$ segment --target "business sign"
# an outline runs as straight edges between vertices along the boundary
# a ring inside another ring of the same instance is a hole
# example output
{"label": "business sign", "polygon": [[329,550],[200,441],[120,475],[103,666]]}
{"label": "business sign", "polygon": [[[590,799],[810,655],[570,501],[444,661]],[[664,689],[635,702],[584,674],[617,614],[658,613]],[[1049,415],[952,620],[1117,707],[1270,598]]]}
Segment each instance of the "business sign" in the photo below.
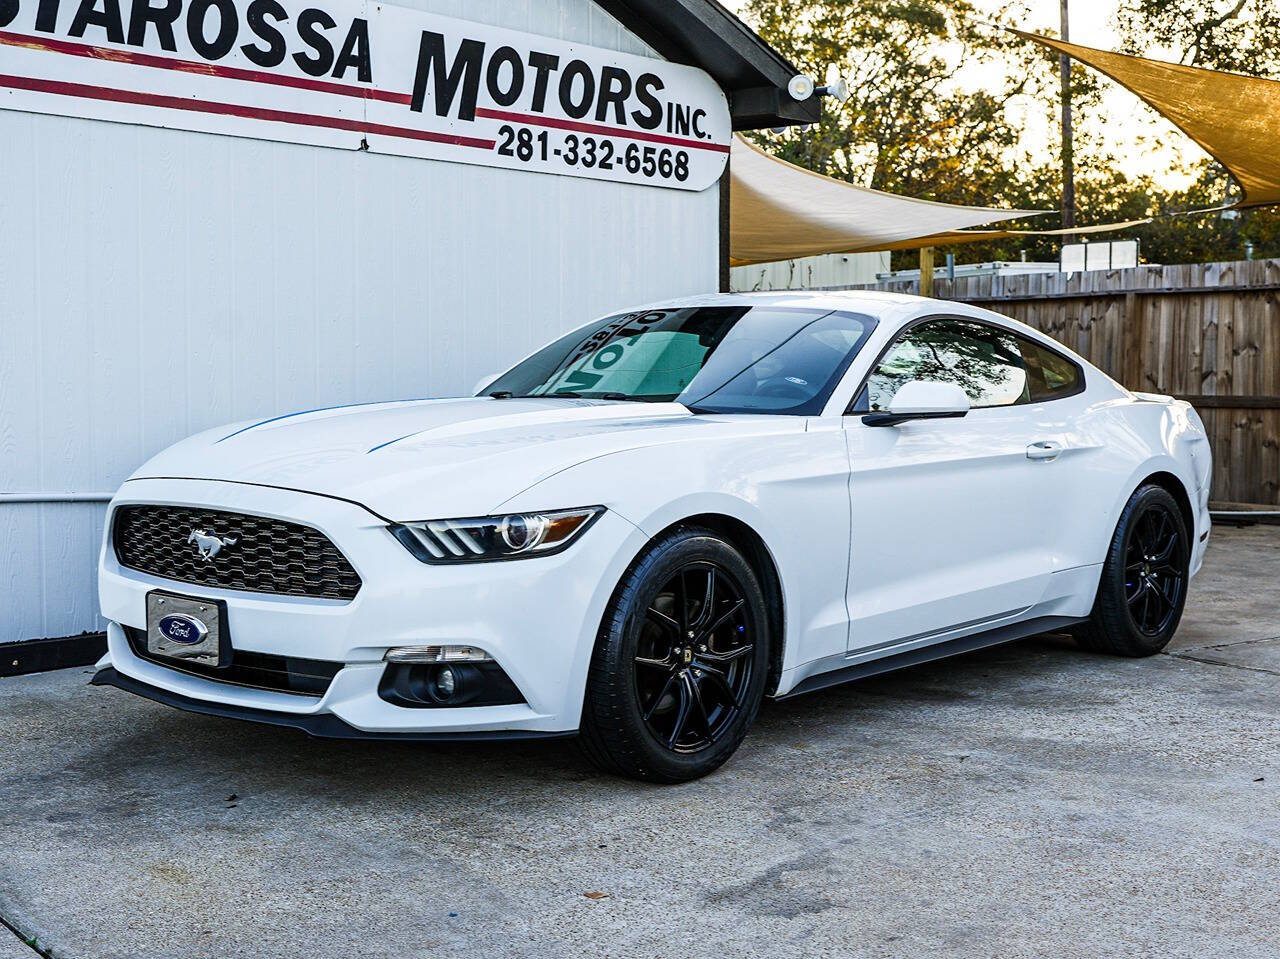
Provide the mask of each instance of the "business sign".
{"label": "business sign", "polygon": [[0,108],[206,132],[693,190],[704,190],[722,175],[732,132],[727,103],[715,81],[696,68],[359,0],[0,0]]}

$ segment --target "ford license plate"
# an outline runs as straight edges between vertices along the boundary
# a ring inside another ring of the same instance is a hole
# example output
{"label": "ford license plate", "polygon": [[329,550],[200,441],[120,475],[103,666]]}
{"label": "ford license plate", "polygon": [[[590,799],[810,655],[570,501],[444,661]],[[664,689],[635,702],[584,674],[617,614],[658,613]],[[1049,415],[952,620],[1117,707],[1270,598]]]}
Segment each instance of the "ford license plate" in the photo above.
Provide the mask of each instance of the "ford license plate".
{"label": "ford license plate", "polygon": [[147,651],[153,655],[189,662],[215,666],[222,665],[223,631],[221,604],[214,601],[155,591],[147,594]]}

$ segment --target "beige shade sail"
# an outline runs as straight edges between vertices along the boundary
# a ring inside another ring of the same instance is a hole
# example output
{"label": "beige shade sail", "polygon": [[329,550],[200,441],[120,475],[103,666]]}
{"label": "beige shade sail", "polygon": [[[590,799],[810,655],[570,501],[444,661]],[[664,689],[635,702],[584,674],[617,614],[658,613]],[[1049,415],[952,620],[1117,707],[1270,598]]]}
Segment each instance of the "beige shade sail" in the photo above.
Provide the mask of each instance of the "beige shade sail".
{"label": "beige shade sail", "polygon": [[[958,206],[897,196],[826,177],[778,159],[738,136],[731,146],[730,229],[730,260],[736,266],[829,253],[850,253],[912,248],[916,246],[941,245],[972,240],[946,239],[969,227],[1034,215],[1044,212]],[[930,243],[914,242],[928,236]]]}
{"label": "beige shade sail", "polygon": [[910,250],[933,246],[941,247],[951,245],[991,240],[1036,236],[1069,236],[1110,232],[1144,225],[1153,222],[1150,218],[1079,227],[1035,231],[1025,230],[968,230],[952,231],[906,240],[881,248],[885,250]]}
{"label": "beige shade sail", "polygon": [[1099,70],[1144,100],[1221,163],[1241,186],[1244,196],[1237,206],[1255,206],[1280,203],[1280,149],[1276,149],[1280,131],[1280,81],[1209,70],[1104,51],[1020,31],[1013,31]]}

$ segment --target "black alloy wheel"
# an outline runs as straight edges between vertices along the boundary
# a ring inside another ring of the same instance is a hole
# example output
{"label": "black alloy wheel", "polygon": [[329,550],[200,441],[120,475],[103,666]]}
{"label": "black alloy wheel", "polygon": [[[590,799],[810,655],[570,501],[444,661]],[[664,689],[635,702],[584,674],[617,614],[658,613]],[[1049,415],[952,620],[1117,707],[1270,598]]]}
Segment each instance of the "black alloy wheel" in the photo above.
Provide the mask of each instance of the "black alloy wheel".
{"label": "black alloy wheel", "polygon": [[754,645],[741,592],[730,575],[710,562],[693,562],[675,571],[646,609],[637,644],[638,654],[633,659],[635,684],[643,718],[653,736],[675,752],[692,753],[706,749],[732,728],[742,709],[751,681]]}
{"label": "black alloy wheel", "polygon": [[1163,503],[1152,503],[1139,516],[1129,531],[1125,552],[1125,597],[1130,615],[1138,629],[1148,636],[1158,636],[1167,629],[1171,620],[1180,613],[1186,582],[1186,560],[1182,532],[1174,517]]}
{"label": "black alloy wheel", "polygon": [[1190,536],[1181,510],[1172,495],[1162,487],[1150,484],[1140,487],[1127,502],[1114,533],[1101,574],[1097,596],[1088,621],[1076,629],[1077,642],[1087,649],[1127,656],[1147,656],[1163,650],[1176,632],[1186,600],[1189,576]]}
{"label": "black alloy wheel", "polygon": [[738,747],[761,706],[767,679],[771,639],[765,598],[753,568],[735,546],[714,531],[693,527],[678,527],[660,536],[633,562],[616,589],[602,623],[587,683],[579,740],[588,758],[605,771],[656,782],[682,782],[705,775],[723,763]]}

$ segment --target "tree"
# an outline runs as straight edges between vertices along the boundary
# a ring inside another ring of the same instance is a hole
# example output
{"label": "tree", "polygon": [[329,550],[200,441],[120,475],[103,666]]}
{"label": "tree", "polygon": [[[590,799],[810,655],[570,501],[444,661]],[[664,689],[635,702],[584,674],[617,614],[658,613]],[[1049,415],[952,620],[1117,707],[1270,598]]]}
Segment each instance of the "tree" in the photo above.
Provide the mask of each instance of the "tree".
{"label": "tree", "polygon": [[1032,91],[1032,70],[992,70],[993,77],[1007,77],[990,89],[970,89],[956,83],[960,72],[1011,58],[1026,63],[1038,54],[981,22],[969,0],[815,0],[749,0],[743,12],[765,38],[803,71],[822,80],[831,67],[847,78],[853,95],[845,105],[825,98],[822,122],[809,130],[757,135],[764,145],[785,159],[827,175],[879,189],[924,198],[999,205],[1007,201],[1006,154],[1017,147],[1020,132],[1008,121],[1006,109],[1012,99]]}
{"label": "tree", "polygon": [[[1280,79],[1280,45],[1274,41],[1280,33],[1280,4],[1275,0],[1125,0],[1115,18],[1125,52],[1175,60],[1191,66]],[[1280,256],[1280,212],[1275,208],[1239,211],[1237,216],[1223,217],[1215,213],[1187,216],[1171,215],[1220,206],[1232,188],[1227,174],[1218,162],[1206,157],[1191,166],[1196,180],[1185,190],[1150,193],[1151,213],[1157,220],[1139,231],[1144,257],[1154,262],[1193,262],[1244,257],[1247,243],[1257,257]]]}
{"label": "tree", "polygon": [[1280,30],[1280,7],[1275,0],[1126,0],[1117,14],[1116,21],[1125,51],[1140,55],[1173,50],[1180,63],[1265,77],[1280,77],[1280,46],[1274,41]]}
{"label": "tree", "polygon": [[[770,43],[806,73],[822,81],[830,69],[848,78],[853,96],[844,105],[825,97],[821,122],[807,129],[753,134],[768,150],[795,164],[840,179],[907,196],[952,203],[1054,211],[1007,225],[1032,231],[1057,228],[1062,174],[1053,156],[1034,157],[1024,145],[1022,124],[1012,104],[1057,120],[1057,54],[990,27],[969,0],[747,0],[742,13]],[[1255,256],[1280,256],[1280,211],[1242,211],[1237,219],[1215,215],[1169,216],[1220,205],[1229,184],[1222,168],[1208,158],[1191,166],[1195,181],[1185,190],[1161,189],[1149,171],[1133,172],[1132,163],[1116,158],[1106,125],[1096,121],[1106,80],[1078,62],[1072,69],[1072,95],[1077,118],[1075,150],[1076,209],[1079,225],[1156,217],[1151,225],[1095,239],[1139,238],[1144,260],[1169,263],[1241,258],[1250,242]],[[1280,25],[1277,0],[1124,0],[1116,21],[1129,51],[1168,58],[1170,48],[1186,63],[1280,77]],[[1014,237],[952,248],[963,260],[1057,259],[1061,237]],[[983,15],[999,22],[1025,21],[1025,7],[1011,6]],[[895,268],[915,265],[915,252],[894,253]]]}
{"label": "tree", "polygon": [[[1031,229],[1057,228],[1062,171],[1046,158],[1034,159],[1024,146],[1018,112],[1012,106],[1052,113],[1057,105],[1056,54],[992,27],[968,0],[897,0],[888,4],[859,0],[749,0],[743,12],[760,33],[803,71],[822,80],[831,70],[849,79],[852,96],[844,105],[826,97],[821,122],[808,129],[754,135],[766,148],[790,162],[836,178],[906,196],[951,203],[1054,211],[1013,225]],[[1086,219],[1091,216],[1089,176],[1098,166],[1098,158],[1088,150],[1097,138],[1080,131],[1078,208]],[[1099,101],[1099,77],[1077,64],[1073,71],[1073,101],[1086,111]],[[1017,258],[1027,242],[1018,238],[959,248],[999,259]],[[1009,6],[988,16],[1008,22],[1025,17],[1025,7]],[[894,254],[895,267],[914,261],[914,252]],[[1056,239],[1036,246],[1056,249]]]}
{"label": "tree", "polygon": [[1214,161],[1206,159],[1196,164],[1197,179],[1183,191],[1154,191],[1150,198],[1154,221],[1135,232],[1141,242],[1144,259],[1159,263],[1196,262],[1243,259],[1250,247],[1255,258],[1280,257],[1280,210],[1274,207],[1233,211],[1225,217],[1218,212],[1189,216],[1163,215],[1220,206],[1228,186],[1228,178],[1222,167]]}

